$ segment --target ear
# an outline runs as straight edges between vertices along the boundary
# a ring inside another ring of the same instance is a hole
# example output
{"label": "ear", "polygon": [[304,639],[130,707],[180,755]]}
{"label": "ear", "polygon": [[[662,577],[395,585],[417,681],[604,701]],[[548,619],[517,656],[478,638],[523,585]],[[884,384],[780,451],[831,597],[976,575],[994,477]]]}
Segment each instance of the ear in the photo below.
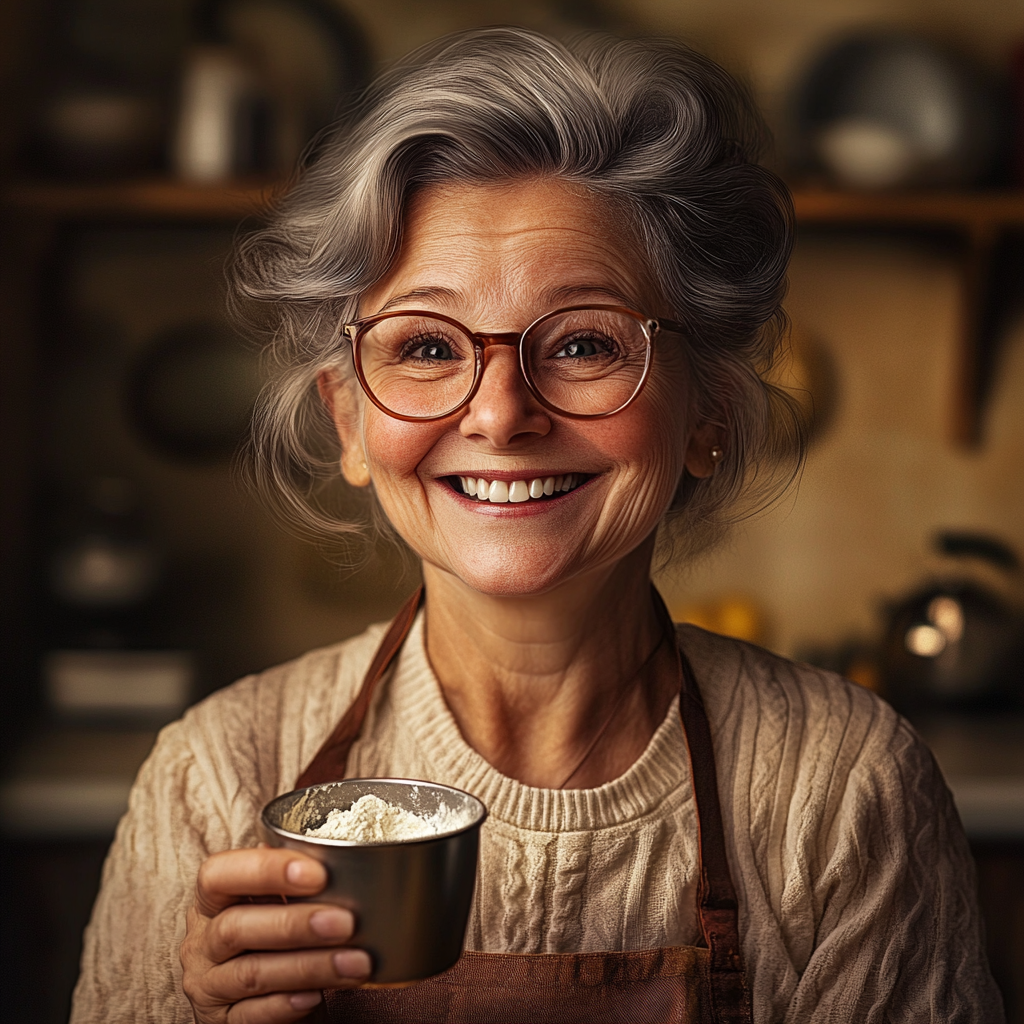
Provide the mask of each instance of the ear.
{"label": "ear", "polygon": [[723,450],[725,431],[719,425],[706,422],[698,425],[689,435],[685,457],[685,467],[689,474],[696,478],[706,478],[712,475],[720,458],[712,457],[712,449]]}
{"label": "ear", "polygon": [[351,486],[366,487],[371,481],[360,426],[359,408],[350,380],[343,380],[335,370],[323,370],[317,377],[318,392],[329,412],[338,435],[342,452],[340,462],[342,476]]}

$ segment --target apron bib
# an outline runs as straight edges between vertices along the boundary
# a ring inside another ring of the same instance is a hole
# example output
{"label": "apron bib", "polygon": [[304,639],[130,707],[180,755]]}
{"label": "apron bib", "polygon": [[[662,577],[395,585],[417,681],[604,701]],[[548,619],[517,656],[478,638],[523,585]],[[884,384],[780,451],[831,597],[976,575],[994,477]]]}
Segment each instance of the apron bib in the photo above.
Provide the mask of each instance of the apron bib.
{"label": "apron bib", "polygon": [[[738,935],[738,904],[727,861],[711,736],[707,718],[689,662],[676,643],[682,677],[680,712],[689,754],[699,832],[700,872],[698,915],[705,946],[561,954],[501,954],[466,951],[452,968],[440,975],[405,987],[365,987],[352,990],[325,991],[326,1018],[339,1024],[409,1022],[420,1024],[614,1024],[625,1021],[640,1024],[753,1024]],[[385,634],[355,700],[296,783],[296,788],[345,779],[348,754],[362,727],[375,690],[404,643],[423,598],[422,587],[403,606]],[[672,623],[661,605],[668,626]]]}

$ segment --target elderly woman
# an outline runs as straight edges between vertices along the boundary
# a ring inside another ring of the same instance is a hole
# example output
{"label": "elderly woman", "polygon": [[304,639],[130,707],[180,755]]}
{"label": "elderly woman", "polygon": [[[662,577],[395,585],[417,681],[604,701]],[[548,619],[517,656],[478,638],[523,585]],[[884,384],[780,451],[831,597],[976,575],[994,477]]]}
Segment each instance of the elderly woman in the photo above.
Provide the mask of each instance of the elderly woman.
{"label": "elderly woman", "polygon": [[[316,480],[340,472],[351,488],[369,488],[384,517],[421,561],[425,587],[392,624],[244,680],[206,700],[165,731],[140,774],[112,849],[86,942],[75,1021],[287,1022],[316,1010],[337,1021],[998,1021],[1002,1011],[985,963],[967,844],[938,768],[913,732],[882,700],[836,677],[690,626],[673,627],[649,578],[658,535],[685,558],[707,550],[742,505],[761,504],[799,461],[799,427],[784,396],[761,378],[777,348],[792,218],[785,187],[756,161],[759,125],[744,94],[711,62],[675,44],[588,39],[568,47],[527,32],[501,28],[454,37],[420,52],[384,78],[313,160],[268,227],[242,244],[234,269],[237,294],[268,312],[273,383],[256,424],[255,469],[305,525],[342,533]],[[371,959],[351,944],[352,914],[317,901],[325,870],[299,853],[257,846],[259,808],[297,784],[349,775],[425,778],[474,792],[489,807],[465,955],[447,975],[401,990],[370,988]]]}

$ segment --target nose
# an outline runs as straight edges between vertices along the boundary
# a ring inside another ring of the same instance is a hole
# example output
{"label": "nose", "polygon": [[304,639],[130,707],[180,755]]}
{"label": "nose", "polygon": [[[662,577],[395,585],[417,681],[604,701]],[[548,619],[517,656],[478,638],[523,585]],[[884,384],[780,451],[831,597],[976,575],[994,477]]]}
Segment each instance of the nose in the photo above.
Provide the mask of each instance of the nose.
{"label": "nose", "polygon": [[496,448],[505,448],[527,439],[546,435],[551,429],[551,420],[547,411],[539,404],[530,391],[520,369],[516,347],[502,344],[487,347],[484,351],[484,367],[478,389],[460,421],[460,433],[466,437],[483,439]]}

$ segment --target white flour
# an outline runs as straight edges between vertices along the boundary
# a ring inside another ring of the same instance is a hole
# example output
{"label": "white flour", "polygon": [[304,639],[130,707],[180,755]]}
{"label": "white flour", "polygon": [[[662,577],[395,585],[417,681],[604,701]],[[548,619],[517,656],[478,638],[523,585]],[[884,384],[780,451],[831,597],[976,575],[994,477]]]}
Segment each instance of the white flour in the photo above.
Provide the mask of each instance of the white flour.
{"label": "white flour", "polygon": [[348,810],[332,809],[323,825],[305,830],[305,835],[312,837],[370,843],[379,842],[394,842],[421,838],[450,831],[463,825],[460,817],[442,802],[436,811],[428,815],[420,815],[395,805],[373,794],[368,794],[358,798]]}

